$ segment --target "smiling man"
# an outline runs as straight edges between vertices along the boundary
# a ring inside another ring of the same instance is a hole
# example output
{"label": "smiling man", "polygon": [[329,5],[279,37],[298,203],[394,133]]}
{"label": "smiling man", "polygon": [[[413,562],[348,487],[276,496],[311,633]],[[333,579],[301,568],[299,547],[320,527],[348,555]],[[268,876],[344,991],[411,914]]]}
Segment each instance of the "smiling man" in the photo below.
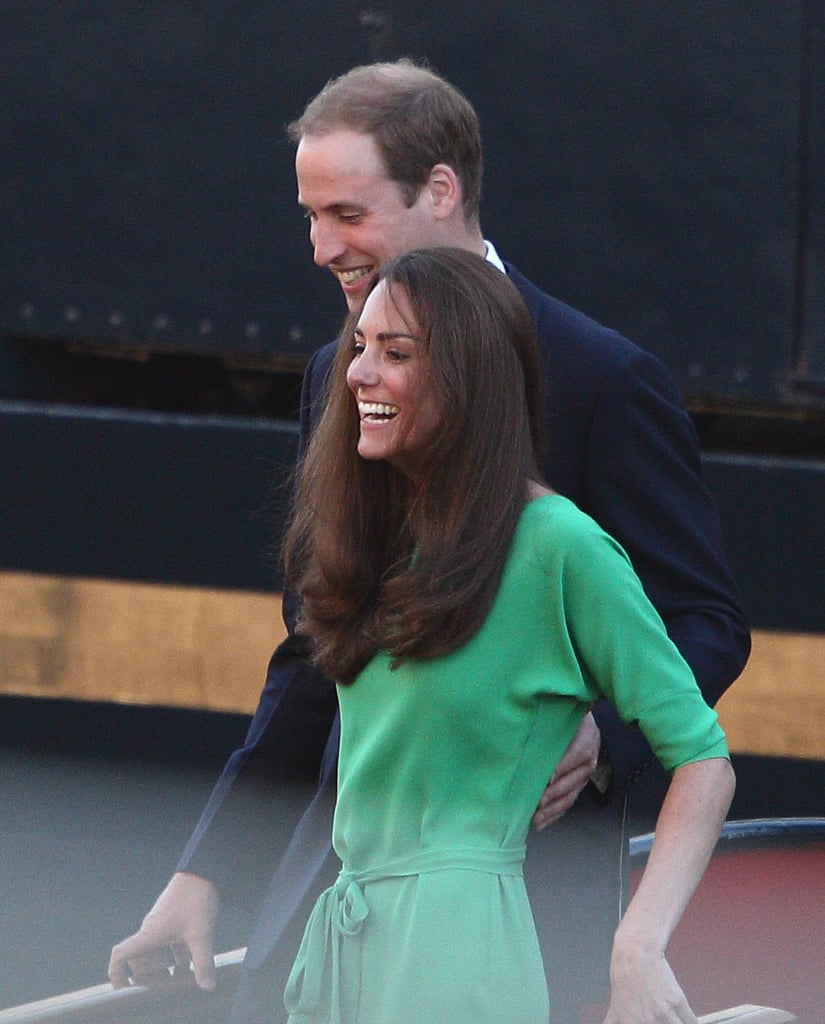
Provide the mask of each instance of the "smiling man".
{"label": "smiling man", "polygon": [[310,225],[310,239],[316,264],[330,270],[339,282],[350,310],[362,302],[368,282],[383,263],[398,253],[433,245],[450,245],[485,254],[485,244],[476,218],[467,220],[461,200],[462,189],[455,170],[448,163],[434,163],[413,196],[388,177],[375,137],[352,129],[316,130],[302,135],[298,143],[295,162],[299,203],[304,209]]}
{"label": "smiling man", "polygon": [[[325,86],[288,130],[296,149],[298,198],[307,215],[315,263],[335,274],[349,308],[358,308],[370,279],[386,259],[413,248],[447,244],[485,255],[520,290],[536,327],[542,362],[542,413],[545,445],[544,476],[555,489],[573,500],[623,545],[666,627],[712,706],[738,675],[750,650],[748,629],[726,564],[718,518],[703,481],[695,433],[670,375],[657,360],[627,340],[545,294],[502,259],[482,235],[479,219],[482,167],[479,125],[473,108],[459,91],[429,70],[401,61],[356,68]],[[109,974],[115,986],[143,976],[146,964],[169,944],[178,963],[191,961],[200,986],[213,987],[212,934],[220,900],[237,901],[258,910],[233,1017],[237,1024],[280,1019],[285,973],[295,956],[289,940],[301,901],[319,892],[329,855],[338,735],[334,687],[311,666],[305,644],[293,634],[297,600],[288,594],[283,607],[291,634],[274,654],[246,744],[230,758],[174,875],[135,935],[116,945]],[[553,1024],[574,1024],[583,1003],[602,998],[621,891],[622,809],[629,782],[650,763],[651,753],[638,731],[624,726],[605,701],[596,704],[560,763],[537,810],[525,871],[554,1005]],[[323,784],[280,861],[277,783],[319,769]],[[334,344],[315,353],[305,372],[301,417],[302,438],[309,437],[323,404]],[[383,418],[401,403],[383,394],[366,414]]]}

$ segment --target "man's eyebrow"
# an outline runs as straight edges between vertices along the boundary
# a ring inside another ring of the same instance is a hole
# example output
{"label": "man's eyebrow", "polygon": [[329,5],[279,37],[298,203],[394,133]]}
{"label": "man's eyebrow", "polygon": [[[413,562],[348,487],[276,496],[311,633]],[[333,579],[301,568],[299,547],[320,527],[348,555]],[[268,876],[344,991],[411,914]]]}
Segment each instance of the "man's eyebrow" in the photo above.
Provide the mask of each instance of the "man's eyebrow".
{"label": "man's eyebrow", "polygon": [[[322,207],[323,212],[340,213],[344,211],[357,212],[364,212],[366,207],[358,203],[338,202]],[[306,212],[317,212],[308,204],[298,198],[298,205]]]}

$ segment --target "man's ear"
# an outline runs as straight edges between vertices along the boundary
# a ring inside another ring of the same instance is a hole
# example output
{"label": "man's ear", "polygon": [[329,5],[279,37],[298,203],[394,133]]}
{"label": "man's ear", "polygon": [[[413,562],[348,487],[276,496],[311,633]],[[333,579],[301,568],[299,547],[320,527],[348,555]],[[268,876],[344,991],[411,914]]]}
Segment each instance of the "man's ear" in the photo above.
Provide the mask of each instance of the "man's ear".
{"label": "man's ear", "polygon": [[428,194],[436,220],[445,219],[452,215],[455,210],[461,207],[462,199],[460,182],[454,170],[447,164],[440,163],[433,166],[430,172],[425,188]]}

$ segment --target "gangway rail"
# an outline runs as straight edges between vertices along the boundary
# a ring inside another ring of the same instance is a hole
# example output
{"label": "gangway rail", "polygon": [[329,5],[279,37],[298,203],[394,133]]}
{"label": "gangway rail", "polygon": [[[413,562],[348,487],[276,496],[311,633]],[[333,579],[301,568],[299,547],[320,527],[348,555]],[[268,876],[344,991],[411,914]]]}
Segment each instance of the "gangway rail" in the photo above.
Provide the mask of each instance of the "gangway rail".
{"label": "gangway rail", "polygon": [[[19,1008],[20,1014],[8,1016],[13,1010],[0,1011],[0,1020],[12,1024],[43,1024],[97,1024],[104,1021],[115,1024],[140,1020],[157,1024],[156,1012],[160,1010],[164,1011],[164,1020],[171,1024],[179,1024],[182,1018],[174,1011],[182,996],[170,998],[168,987],[160,990],[137,987],[115,991],[108,985],[103,985]],[[786,1011],[775,1008],[746,1004],[697,1017],[699,1024],[803,1024],[797,1017]],[[214,1007],[204,1011],[209,1016],[194,1016],[187,1014],[184,1020],[199,1024],[223,1024],[226,1016],[214,1015]],[[181,983],[178,990],[191,992],[193,984]],[[61,1007],[57,1001],[79,998]],[[130,1013],[139,1007],[141,1011],[140,1018]],[[163,992],[164,998],[157,998],[158,991]],[[47,1008],[46,1003],[55,1003]]]}
{"label": "gangway rail", "polygon": [[[211,994],[197,990],[192,972],[170,974],[168,983],[150,986],[136,985],[117,990],[106,983],[6,1009],[0,1011],[0,1024],[225,1024],[246,949],[240,948],[216,955],[217,988]],[[765,847],[771,848],[825,843],[825,817],[804,818],[763,818],[729,822],[724,825],[714,856],[741,849]],[[822,1024],[819,1020],[803,1020],[787,1010],[763,1005],[743,1004],[699,1016],[699,1024]],[[630,838],[631,867],[642,867],[652,845],[653,833]]]}
{"label": "gangway rail", "polygon": [[217,986],[214,992],[205,993],[198,990],[191,972],[168,977],[170,982],[151,986],[137,985],[115,990],[109,982],[13,1007],[0,1011],[0,1024],[115,1024],[224,1024],[246,950],[242,947],[215,955]]}
{"label": "gangway rail", "polygon": [[[723,853],[735,848],[782,842],[795,845],[802,843],[825,841],[825,817],[772,817],[729,821],[724,824],[714,854]],[[641,866],[652,846],[654,832],[629,838],[631,866]]]}

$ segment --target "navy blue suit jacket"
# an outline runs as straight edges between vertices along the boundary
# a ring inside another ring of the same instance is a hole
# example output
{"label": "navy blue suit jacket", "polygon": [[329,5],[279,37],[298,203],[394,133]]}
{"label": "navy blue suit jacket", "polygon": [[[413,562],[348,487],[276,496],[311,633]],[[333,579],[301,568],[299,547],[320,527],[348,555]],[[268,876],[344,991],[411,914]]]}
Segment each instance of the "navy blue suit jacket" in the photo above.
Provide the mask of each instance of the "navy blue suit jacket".
{"label": "navy blue suit jacket", "polygon": [[[523,295],[537,330],[541,356],[547,483],[573,500],[624,546],[666,628],[692,669],[707,701],[713,705],[740,672],[750,651],[749,632],[725,558],[718,517],[702,478],[697,438],[673,380],[659,361],[626,339],[540,291],[510,265],[507,273]],[[283,843],[278,814],[267,798],[275,783],[316,776],[336,708],[334,687],[306,663],[304,644],[291,634],[273,654],[261,698],[244,747],[230,758],[178,866],[212,879],[225,897],[258,906]],[[650,761],[650,751],[639,731],[626,728],[606,701],[594,709],[612,764],[616,791]],[[331,344],[314,354],[305,374],[301,415],[302,438],[308,437],[324,396],[324,383],[335,349]],[[289,595],[285,601],[285,618],[290,626],[295,605]]]}

